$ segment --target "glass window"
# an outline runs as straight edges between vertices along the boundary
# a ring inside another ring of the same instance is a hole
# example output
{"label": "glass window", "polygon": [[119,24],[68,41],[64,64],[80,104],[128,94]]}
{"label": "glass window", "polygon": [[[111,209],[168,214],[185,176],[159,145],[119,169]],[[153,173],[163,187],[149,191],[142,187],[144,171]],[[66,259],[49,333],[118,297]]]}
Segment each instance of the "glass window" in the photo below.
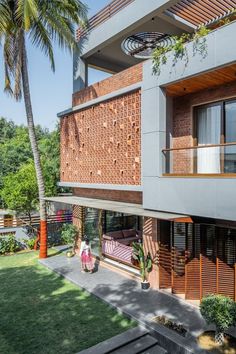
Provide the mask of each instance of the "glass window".
{"label": "glass window", "polygon": [[206,145],[216,145],[226,143],[232,143],[236,142],[236,100],[229,100],[203,106],[196,109],[196,130],[197,146],[205,146],[196,150],[196,157],[195,171],[198,173],[236,173],[236,145],[209,147]]}
{"label": "glass window", "polygon": [[[197,111],[197,136],[198,146],[213,145],[220,144],[221,134],[221,104],[199,108]],[[197,150],[197,173],[220,173],[220,148],[218,147],[206,148],[201,148]]]}
{"label": "glass window", "polygon": [[[225,143],[227,143],[236,142],[236,101],[230,101],[225,103]],[[236,146],[232,145],[225,148],[224,159],[224,172],[227,173],[235,173],[236,171]]]}

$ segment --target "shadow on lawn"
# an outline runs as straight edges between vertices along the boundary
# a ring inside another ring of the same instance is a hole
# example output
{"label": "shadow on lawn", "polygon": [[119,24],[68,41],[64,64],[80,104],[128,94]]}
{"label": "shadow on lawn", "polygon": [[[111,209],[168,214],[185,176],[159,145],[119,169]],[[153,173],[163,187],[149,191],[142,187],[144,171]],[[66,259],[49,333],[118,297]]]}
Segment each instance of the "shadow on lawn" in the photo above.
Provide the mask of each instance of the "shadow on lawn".
{"label": "shadow on lawn", "polygon": [[83,349],[93,345],[125,330],[129,322],[119,315],[113,310],[99,300],[76,287],[61,277],[37,265],[24,265],[24,266],[0,269],[0,353],[34,354],[75,353]]}

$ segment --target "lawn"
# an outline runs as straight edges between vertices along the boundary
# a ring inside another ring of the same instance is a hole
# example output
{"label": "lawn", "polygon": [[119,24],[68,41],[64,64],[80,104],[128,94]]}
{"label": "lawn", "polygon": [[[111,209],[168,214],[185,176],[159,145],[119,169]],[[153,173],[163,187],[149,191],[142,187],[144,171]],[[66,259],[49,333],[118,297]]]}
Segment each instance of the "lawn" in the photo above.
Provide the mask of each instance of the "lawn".
{"label": "lawn", "polygon": [[68,353],[73,354],[135,326],[135,323],[121,315],[98,299],[42,266],[38,264],[38,253],[32,252],[11,256],[0,256],[0,354],[53,354]]}

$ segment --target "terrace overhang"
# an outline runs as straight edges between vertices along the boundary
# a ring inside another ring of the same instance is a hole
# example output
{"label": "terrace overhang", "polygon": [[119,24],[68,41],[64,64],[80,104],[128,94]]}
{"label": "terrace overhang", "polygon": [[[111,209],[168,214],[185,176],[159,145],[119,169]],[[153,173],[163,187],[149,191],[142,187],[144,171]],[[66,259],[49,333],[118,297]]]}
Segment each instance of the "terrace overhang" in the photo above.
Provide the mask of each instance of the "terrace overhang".
{"label": "terrace overhang", "polygon": [[114,0],[95,15],[88,22],[88,27],[85,29],[78,28],[77,33],[77,38],[81,51],[79,55],[90,66],[99,68],[113,73],[121,71],[139,62],[144,59],[130,55],[126,55],[121,48],[121,44],[128,38],[134,36],[138,33],[149,32],[159,32],[169,36],[174,35],[180,35],[184,32],[192,32],[202,25],[206,25],[212,28],[220,26],[219,21],[227,18],[231,20],[236,19],[236,13],[232,10],[236,8],[236,0],[193,0],[189,1],[183,0],[150,0],[146,1],[140,0]]}
{"label": "terrace overhang", "polygon": [[177,1],[171,0],[150,0],[146,1],[140,0],[128,0],[122,1],[118,0],[114,0],[89,20],[88,30],[77,29],[77,39],[81,50],[79,56],[91,67],[99,68],[109,72],[115,73],[123,70],[144,60],[136,57],[128,55],[124,53],[121,47],[122,42],[128,37],[137,33],[146,32],[160,32],[169,35],[179,35],[184,31],[190,32],[194,30],[194,26],[186,21],[177,21],[169,16],[164,15],[164,11]]}
{"label": "terrace overhang", "polygon": [[92,198],[85,198],[73,196],[60,196],[56,197],[49,197],[43,198],[48,202],[57,202],[66,204],[71,205],[75,205],[97,209],[110,211],[139,216],[155,218],[161,220],[180,222],[185,222],[192,223],[191,217],[187,215],[178,214],[166,212],[148,210],[143,208],[142,205],[137,204],[133,203],[129,203],[98,199]]}

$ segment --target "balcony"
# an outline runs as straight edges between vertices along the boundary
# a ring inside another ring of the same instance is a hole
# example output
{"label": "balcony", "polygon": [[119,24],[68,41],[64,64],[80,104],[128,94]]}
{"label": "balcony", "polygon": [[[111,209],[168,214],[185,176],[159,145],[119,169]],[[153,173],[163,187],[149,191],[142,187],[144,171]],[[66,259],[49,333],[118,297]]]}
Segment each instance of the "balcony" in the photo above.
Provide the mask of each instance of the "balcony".
{"label": "balcony", "polygon": [[206,145],[187,147],[164,149],[162,150],[164,161],[164,176],[185,177],[200,177],[204,176],[215,177],[236,177],[236,142],[211,145]]}

